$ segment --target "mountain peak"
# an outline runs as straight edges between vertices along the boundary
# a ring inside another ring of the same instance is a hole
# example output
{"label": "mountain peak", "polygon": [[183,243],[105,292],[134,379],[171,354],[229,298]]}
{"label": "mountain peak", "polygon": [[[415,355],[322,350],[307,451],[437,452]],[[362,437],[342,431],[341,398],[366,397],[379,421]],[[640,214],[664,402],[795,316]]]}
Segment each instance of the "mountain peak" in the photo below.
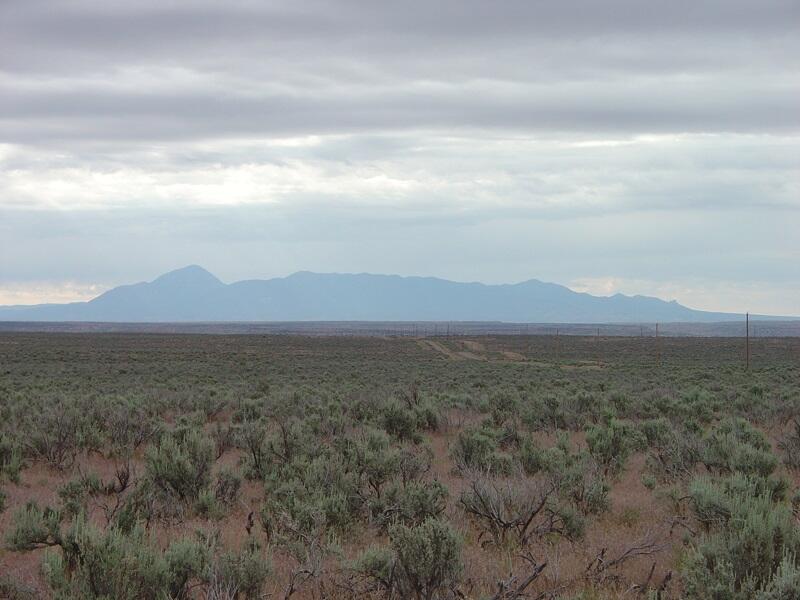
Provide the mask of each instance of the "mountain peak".
{"label": "mountain peak", "polygon": [[192,264],[166,273],[153,280],[152,284],[158,284],[199,285],[223,285],[219,279],[201,266]]}

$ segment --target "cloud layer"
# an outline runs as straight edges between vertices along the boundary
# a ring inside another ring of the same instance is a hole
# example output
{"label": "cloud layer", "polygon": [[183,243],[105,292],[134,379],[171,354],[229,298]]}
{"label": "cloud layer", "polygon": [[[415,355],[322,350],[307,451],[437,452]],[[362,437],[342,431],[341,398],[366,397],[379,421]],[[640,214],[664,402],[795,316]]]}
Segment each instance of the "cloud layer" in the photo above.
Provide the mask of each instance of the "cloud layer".
{"label": "cloud layer", "polygon": [[800,276],[800,172],[800,4],[789,1],[640,2],[420,1],[213,2],[8,0],[0,5],[0,303],[29,284],[43,299],[152,276],[185,263],[202,263],[225,279],[286,274],[296,269],[393,272],[496,282],[535,277],[597,288],[646,293],[674,290],[677,300],[703,308],[800,313],[794,281]]}

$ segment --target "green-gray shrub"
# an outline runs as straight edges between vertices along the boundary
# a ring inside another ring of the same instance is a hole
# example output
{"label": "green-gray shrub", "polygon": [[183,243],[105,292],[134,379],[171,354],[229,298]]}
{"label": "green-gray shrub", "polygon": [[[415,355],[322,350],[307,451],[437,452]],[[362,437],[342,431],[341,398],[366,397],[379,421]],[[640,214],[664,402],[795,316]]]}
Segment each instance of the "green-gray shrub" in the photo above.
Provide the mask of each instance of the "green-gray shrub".
{"label": "green-gray shrub", "polygon": [[209,487],[211,480],[211,469],[214,458],[214,443],[198,431],[193,429],[186,432],[178,439],[172,435],[165,435],[158,445],[149,447],[145,459],[145,475],[157,489],[181,502],[190,504],[196,501],[201,491]]}
{"label": "green-gray shrub", "polygon": [[383,408],[380,423],[384,430],[399,439],[417,442],[421,440],[418,416],[414,411],[398,402],[390,402]]}
{"label": "green-gray shrub", "polygon": [[5,543],[10,550],[17,551],[28,551],[47,546],[60,545],[62,541],[61,530],[61,524],[63,516],[61,512],[50,507],[40,508],[36,502],[29,502],[14,513],[11,528],[6,532]]}
{"label": "green-gray shrub", "polygon": [[658,480],[668,482],[688,479],[693,476],[696,466],[701,460],[704,450],[704,444],[698,432],[683,426],[671,426],[667,430],[660,431],[658,435],[649,438],[650,448],[647,457],[646,466],[649,473]]}
{"label": "green-gray shrub", "polygon": [[522,468],[528,475],[543,475],[555,487],[561,500],[571,502],[575,510],[584,515],[603,513],[610,507],[609,491],[610,487],[595,460],[585,451],[572,451],[568,438],[565,434],[560,434],[556,446],[541,449],[530,437],[523,442],[519,450],[519,461]]}
{"label": "green-gray shrub", "polygon": [[393,482],[380,497],[371,501],[369,507],[371,517],[374,523],[381,529],[386,529],[395,524],[399,523],[412,526],[420,524],[429,518],[439,516],[445,511],[448,494],[447,488],[439,482],[413,481],[405,485],[399,482]]}
{"label": "green-gray shrub", "polygon": [[777,571],[768,583],[764,584],[755,596],[755,600],[796,600],[800,595],[800,565],[795,556],[787,555],[780,564]]}
{"label": "green-gray shrub", "polygon": [[246,600],[253,600],[263,597],[262,593],[265,585],[271,573],[271,565],[261,552],[260,546],[253,538],[249,538],[248,542],[241,552],[231,552],[225,553],[210,567],[206,576],[210,586],[215,585],[228,590],[235,590],[235,598],[240,596]]}
{"label": "green-gray shrub", "polygon": [[706,532],[689,552],[682,569],[684,588],[688,597],[700,600],[723,598],[733,600],[746,600],[755,597],[759,590],[774,589],[773,581],[777,584],[785,574],[787,560],[797,566],[796,557],[800,556],[800,533],[790,507],[784,502],[776,502],[775,494],[766,489],[763,481],[740,474],[726,480],[697,479],[691,486],[690,493],[694,512]]}
{"label": "green-gray shrub", "polygon": [[605,423],[589,426],[586,430],[586,440],[591,454],[604,469],[605,474],[618,474],[623,470],[628,458],[634,451],[642,449],[646,444],[645,436],[632,423],[623,421],[610,416]]}
{"label": "green-gray shrub", "polygon": [[463,568],[461,557],[462,542],[459,536],[446,521],[430,518],[415,527],[400,525],[394,526],[390,531],[391,546],[395,557],[395,576],[401,597],[409,597],[418,600],[428,600],[444,597],[447,592],[455,587],[459,581]]}
{"label": "green-gray shrub", "polygon": [[59,488],[58,494],[62,504],[62,511],[67,518],[73,517],[87,510],[87,503],[89,498],[98,495],[102,492],[102,484],[98,476],[91,472],[90,474],[73,479],[69,481]]}
{"label": "green-gray shrub", "polygon": [[0,598],[7,600],[39,600],[40,596],[37,590],[17,580],[6,574],[0,574]]}
{"label": "green-gray shrub", "polygon": [[485,427],[479,428],[468,428],[460,431],[451,450],[451,456],[458,470],[463,473],[473,470],[501,474],[509,474],[513,469],[513,457],[499,449],[499,432]]}
{"label": "green-gray shrub", "polygon": [[789,467],[793,469],[800,469],[800,419],[795,419],[792,423],[792,428],[787,432],[782,435],[778,442],[778,446],[783,458],[783,462]]}
{"label": "green-gray shrub", "polygon": [[5,479],[17,483],[23,466],[22,453],[19,447],[6,436],[0,433],[0,483]]}
{"label": "green-gray shrub", "polygon": [[214,496],[219,504],[226,507],[231,507],[239,498],[242,482],[242,477],[236,470],[229,468],[225,468],[220,470],[217,475],[214,490]]}
{"label": "green-gray shrub", "polygon": [[778,462],[777,457],[772,453],[770,444],[765,435],[745,420],[740,418],[730,418],[723,421],[713,429],[706,440],[702,461],[709,470],[716,473],[730,473],[739,472],[767,477],[776,469]]}

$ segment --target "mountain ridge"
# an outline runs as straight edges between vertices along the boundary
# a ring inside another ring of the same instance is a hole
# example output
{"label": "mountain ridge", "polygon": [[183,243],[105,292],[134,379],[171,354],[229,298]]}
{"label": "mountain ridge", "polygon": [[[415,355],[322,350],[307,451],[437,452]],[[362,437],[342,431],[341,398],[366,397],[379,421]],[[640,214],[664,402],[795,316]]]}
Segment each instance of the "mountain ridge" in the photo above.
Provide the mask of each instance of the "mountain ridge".
{"label": "mountain ridge", "polygon": [[243,280],[226,284],[200,265],[191,265],[162,274],[151,281],[123,285],[113,288],[86,302],[55,304],[0,306],[0,321],[199,322],[210,321],[422,321],[426,320],[579,323],[715,322],[741,319],[744,314],[700,311],[651,296],[615,294],[611,296],[597,296],[572,290],[559,284],[530,279],[516,283],[486,284],[479,282],[457,282],[435,277],[388,275],[365,273],[318,273],[299,271],[285,277]]}

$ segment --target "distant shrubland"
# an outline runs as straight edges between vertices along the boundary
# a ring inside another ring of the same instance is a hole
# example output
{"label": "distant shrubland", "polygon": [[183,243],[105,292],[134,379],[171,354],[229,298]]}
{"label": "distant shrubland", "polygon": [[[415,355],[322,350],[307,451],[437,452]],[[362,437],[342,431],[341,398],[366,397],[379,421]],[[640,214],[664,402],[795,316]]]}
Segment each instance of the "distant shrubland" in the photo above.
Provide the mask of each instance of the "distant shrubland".
{"label": "distant shrubland", "polygon": [[437,340],[277,336],[229,336],[1,334],[0,349],[0,598],[154,599],[317,598],[452,599],[589,598],[792,599],[800,588],[800,370],[800,341],[784,340],[745,372],[738,340],[666,339],[658,357],[644,351],[642,340],[562,339],[557,360],[549,337],[441,338]]}

